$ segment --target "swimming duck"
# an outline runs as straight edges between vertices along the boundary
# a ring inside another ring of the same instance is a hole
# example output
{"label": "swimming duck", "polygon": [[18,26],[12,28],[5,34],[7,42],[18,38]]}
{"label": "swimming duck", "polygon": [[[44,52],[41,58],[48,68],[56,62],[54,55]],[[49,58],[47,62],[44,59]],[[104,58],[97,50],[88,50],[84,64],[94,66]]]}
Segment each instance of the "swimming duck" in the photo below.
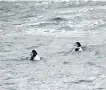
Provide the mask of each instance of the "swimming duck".
{"label": "swimming duck", "polygon": [[40,60],[40,58],[36,51],[37,50],[32,50],[31,55],[30,61],[31,60]]}
{"label": "swimming duck", "polygon": [[79,51],[82,52],[83,51],[81,46],[80,42],[76,42],[74,46],[76,46],[75,49],[75,51]]}

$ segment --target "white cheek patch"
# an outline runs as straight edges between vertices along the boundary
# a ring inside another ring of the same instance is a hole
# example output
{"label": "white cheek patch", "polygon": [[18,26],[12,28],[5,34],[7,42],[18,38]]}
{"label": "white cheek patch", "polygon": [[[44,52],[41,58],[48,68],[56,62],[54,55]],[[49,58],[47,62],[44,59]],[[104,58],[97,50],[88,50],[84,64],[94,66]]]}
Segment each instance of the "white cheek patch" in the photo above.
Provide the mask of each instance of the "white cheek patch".
{"label": "white cheek patch", "polygon": [[34,60],[40,60],[40,58],[37,54],[34,58]]}

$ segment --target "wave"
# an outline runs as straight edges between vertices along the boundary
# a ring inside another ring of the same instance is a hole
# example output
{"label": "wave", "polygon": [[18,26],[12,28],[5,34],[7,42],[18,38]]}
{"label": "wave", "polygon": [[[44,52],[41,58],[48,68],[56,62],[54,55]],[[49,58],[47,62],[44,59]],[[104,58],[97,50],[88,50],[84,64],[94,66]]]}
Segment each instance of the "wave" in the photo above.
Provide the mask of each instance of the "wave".
{"label": "wave", "polygon": [[[1,18],[0,25],[0,35],[20,35],[20,33],[25,34],[41,34],[41,33],[45,35],[45,33],[48,34],[56,35],[58,34],[63,35],[74,32],[75,34],[78,31],[82,33],[82,31],[94,30],[101,29],[105,28],[105,21],[106,19],[104,11],[101,11],[105,9],[106,2],[102,1],[93,1],[85,0],[87,1],[78,0],[66,1],[62,0],[61,2],[59,1],[39,1],[27,2],[29,1],[17,2],[10,2],[2,1],[0,4],[0,20]],[[95,5],[95,6],[100,5],[101,5],[99,9],[99,6],[96,10],[93,6]],[[47,3],[43,3],[44,2],[48,2]],[[80,7],[83,6],[85,7]],[[39,2],[43,2],[41,3]]]}

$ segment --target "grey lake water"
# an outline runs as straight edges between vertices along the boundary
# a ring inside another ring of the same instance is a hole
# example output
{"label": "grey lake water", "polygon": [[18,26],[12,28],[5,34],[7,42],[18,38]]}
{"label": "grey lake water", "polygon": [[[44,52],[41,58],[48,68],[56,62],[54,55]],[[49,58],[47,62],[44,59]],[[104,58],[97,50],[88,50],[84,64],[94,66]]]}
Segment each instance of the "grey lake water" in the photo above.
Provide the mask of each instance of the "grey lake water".
{"label": "grey lake water", "polygon": [[[106,2],[100,1],[94,2],[90,1],[86,2],[81,1],[77,2],[68,2],[62,1],[64,2],[30,1],[25,1],[21,2],[21,1],[12,2],[1,1],[0,4],[0,90],[106,90],[106,28],[105,30],[106,24]],[[81,42],[82,46],[85,48],[83,52],[76,53],[76,52],[72,53],[73,45],[77,41]],[[34,48],[41,57],[41,61],[29,61],[30,53]]]}

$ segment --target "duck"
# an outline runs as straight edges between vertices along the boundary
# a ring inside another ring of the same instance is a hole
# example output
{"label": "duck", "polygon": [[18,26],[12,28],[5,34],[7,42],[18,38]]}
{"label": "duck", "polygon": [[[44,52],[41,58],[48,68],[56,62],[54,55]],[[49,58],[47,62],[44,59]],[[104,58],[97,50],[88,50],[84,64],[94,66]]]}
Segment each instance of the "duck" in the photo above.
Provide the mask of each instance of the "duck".
{"label": "duck", "polygon": [[83,50],[81,46],[81,43],[80,42],[76,42],[74,46],[75,46],[75,50],[73,51],[78,52],[79,51],[80,52],[84,51]]}
{"label": "duck", "polygon": [[38,54],[36,50],[32,50],[31,54],[29,55],[31,56],[30,59],[31,60],[41,60],[39,55]]}

